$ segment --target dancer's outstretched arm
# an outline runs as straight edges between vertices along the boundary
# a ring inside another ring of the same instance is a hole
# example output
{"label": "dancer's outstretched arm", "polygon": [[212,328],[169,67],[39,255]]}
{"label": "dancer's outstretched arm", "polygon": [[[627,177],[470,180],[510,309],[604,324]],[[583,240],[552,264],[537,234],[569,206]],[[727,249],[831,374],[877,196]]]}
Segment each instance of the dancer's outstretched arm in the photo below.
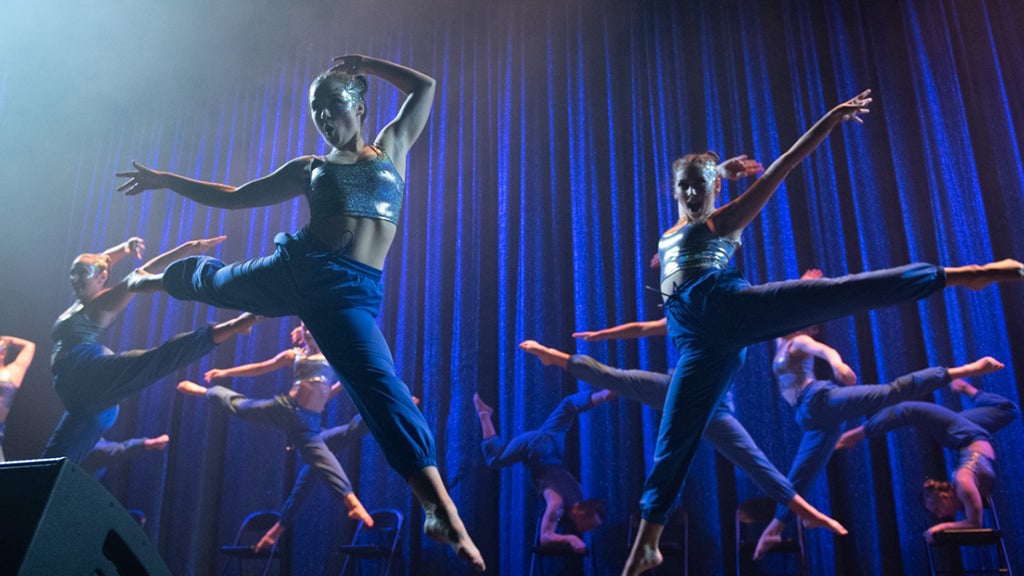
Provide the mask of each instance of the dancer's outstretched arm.
{"label": "dancer's outstretched arm", "polygon": [[573,333],[573,337],[582,339],[586,341],[597,341],[627,339],[633,339],[654,336],[663,336],[667,334],[667,322],[665,318],[652,321],[640,321],[627,323],[595,331],[579,331]]}
{"label": "dancer's outstretched arm", "polygon": [[795,337],[791,340],[791,344],[792,349],[798,350],[806,354],[821,358],[828,362],[832,369],[836,380],[846,385],[852,385],[857,383],[857,376],[849,366],[845,363],[840,355],[837,351],[807,335],[802,334]]}
{"label": "dancer's outstretched arm", "polygon": [[862,122],[858,115],[869,112],[867,106],[872,100],[869,96],[871,90],[866,90],[852,99],[835,107],[817,122],[788,150],[772,163],[762,176],[755,181],[744,193],[729,203],[721,207],[708,217],[707,223],[710,230],[720,236],[738,238],[745,227],[757,216],[790,171],[819,146],[834,128],[843,121],[852,119],[858,122]]}
{"label": "dancer's outstretched arm", "polygon": [[308,189],[310,174],[309,167],[313,156],[301,156],[288,162],[269,175],[255,179],[237,187],[225,184],[193,179],[174,173],[154,170],[132,160],[134,170],[117,172],[116,177],[129,179],[117,187],[117,191],[129,196],[137,195],[147,190],[169,189],[198,203],[211,207],[229,209],[249,208],[274,205],[303,194]]}
{"label": "dancer's outstretched arm", "polygon": [[421,72],[386,60],[359,55],[346,55],[333,58],[337,65],[333,69],[353,76],[363,74],[372,75],[390,83],[407,95],[404,102],[396,115],[377,135],[374,143],[385,150],[399,174],[405,174],[405,158],[410,148],[420,135],[430,116],[435,90],[436,80]]}
{"label": "dancer's outstretched arm", "polygon": [[294,363],[296,353],[294,349],[289,349],[279,353],[275,357],[259,362],[242,365],[223,369],[217,368],[209,370],[205,373],[204,378],[207,383],[214,379],[240,376],[245,377],[258,376],[270,373],[285,368],[291,367]]}

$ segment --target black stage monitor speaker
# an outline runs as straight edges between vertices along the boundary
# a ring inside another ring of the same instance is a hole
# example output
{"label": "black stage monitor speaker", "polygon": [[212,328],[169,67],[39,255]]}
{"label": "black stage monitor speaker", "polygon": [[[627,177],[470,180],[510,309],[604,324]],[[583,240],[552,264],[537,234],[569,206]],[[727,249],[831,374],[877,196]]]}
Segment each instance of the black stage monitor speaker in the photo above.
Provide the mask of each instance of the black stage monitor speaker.
{"label": "black stage monitor speaker", "polygon": [[8,462],[0,464],[0,575],[45,576],[89,576],[170,575],[169,570],[139,525],[112,495],[91,476],[65,458]]}

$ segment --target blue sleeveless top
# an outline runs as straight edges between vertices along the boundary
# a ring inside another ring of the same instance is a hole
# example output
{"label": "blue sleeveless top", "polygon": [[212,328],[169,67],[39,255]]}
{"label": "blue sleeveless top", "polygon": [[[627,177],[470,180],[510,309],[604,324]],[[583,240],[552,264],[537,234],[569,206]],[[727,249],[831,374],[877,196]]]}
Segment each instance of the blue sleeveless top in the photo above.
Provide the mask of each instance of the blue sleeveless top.
{"label": "blue sleeveless top", "polygon": [[375,157],[350,164],[331,163],[319,158],[313,158],[311,166],[311,185],[307,195],[312,219],[340,215],[379,219],[397,224],[404,197],[404,180],[386,154],[379,148],[375,148],[379,154]]}
{"label": "blue sleeveless top", "polygon": [[683,278],[711,269],[723,269],[728,267],[731,259],[741,242],[713,234],[707,226],[706,221],[698,224],[687,224],[675,231],[663,235],[659,241],[658,249],[661,266],[661,281],[683,270]]}

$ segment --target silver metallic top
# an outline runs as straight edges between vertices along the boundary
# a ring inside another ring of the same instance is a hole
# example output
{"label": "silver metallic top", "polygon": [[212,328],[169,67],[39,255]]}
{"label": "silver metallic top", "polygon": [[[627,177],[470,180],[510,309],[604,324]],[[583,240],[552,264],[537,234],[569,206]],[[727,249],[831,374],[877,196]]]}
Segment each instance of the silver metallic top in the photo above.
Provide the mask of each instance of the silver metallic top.
{"label": "silver metallic top", "polygon": [[705,271],[711,269],[722,269],[726,268],[735,252],[741,245],[741,241],[715,235],[709,229],[705,221],[698,224],[687,224],[675,231],[663,235],[659,241],[658,248],[661,265],[662,281],[679,272],[683,272],[679,280],[686,278],[688,273]]}
{"label": "silver metallic top", "polygon": [[332,384],[337,378],[333,369],[329,364],[323,354],[318,354],[308,355],[301,349],[296,349],[296,354],[293,365],[293,379],[295,385],[305,382],[314,382]]}
{"label": "silver metallic top", "polygon": [[808,380],[814,380],[814,356],[809,354],[802,358],[791,355],[792,340],[786,340],[785,344],[777,351],[772,363],[772,370],[778,380],[781,395],[789,404],[795,406],[800,391]]}
{"label": "silver metallic top", "polygon": [[314,158],[311,167],[311,185],[307,195],[312,219],[334,216],[339,214],[385,220],[397,225],[404,197],[404,180],[384,151],[377,147],[378,156],[350,164],[331,163],[319,158]]}

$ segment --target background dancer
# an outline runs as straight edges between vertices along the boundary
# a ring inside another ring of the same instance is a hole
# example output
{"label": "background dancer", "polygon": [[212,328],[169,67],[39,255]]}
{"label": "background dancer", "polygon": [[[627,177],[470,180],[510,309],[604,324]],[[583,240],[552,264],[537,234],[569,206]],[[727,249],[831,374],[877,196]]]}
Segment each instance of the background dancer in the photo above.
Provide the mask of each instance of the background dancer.
{"label": "background dancer", "polygon": [[[290,161],[273,173],[238,187],[193,180],[177,174],[155,171],[133,162],[135,170],[117,174],[129,179],[117,189],[129,195],[165,187],[204,205],[225,208],[246,208],[271,205],[305,194],[310,206],[311,222],[297,234],[276,236],[277,251],[273,255],[231,265],[209,258],[194,258],[178,262],[155,280],[176,297],[271,316],[297,315],[305,322],[344,384],[391,467],[407,481],[425,511],[425,534],[448,545],[476,570],[485,570],[484,560],[465,528],[438,472],[435,441],[406,384],[396,376],[392,355],[375,321],[382,298],[381,269],[395,236],[404,193],[407,153],[422,131],[430,115],[436,82],[423,73],[383,60],[355,55],[337,57],[338,65],[313,80],[309,91],[310,114],[329,151],[325,157],[301,156]],[[364,73],[376,76],[408,94],[398,113],[378,134],[372,146],[366,144],[362,131],[367,83]]]}
{"label": "background dancer", "polygon": [[710,153],[687,155],[673,164],[674,196],[681,206],[683,218],[662,235],[659,245],[664,300],[669,334],[680,355],[662,416],[653,467],[647,478],[641,503],[642,521],[622,575],[634,576],[663,562],[657,547],[671,506],[682,487],[700,437],[714,409],[728,389],[745,356],[745,347],[821,322],[857,312],[921,298],[946,287],[961,285],[976,289],[998,281],[1020,280],[1024,265],[1010,260],[985,265],[947,268],[923,264],[832,279],[798,280],[753,287],[729,263],[740,242],[742,231],[756,217],[789,172],[813,150],[840,123],[867,112],[870,100],[868,90],[828,112],[739,197],[718,209],[714,207],[721,183],[716,171],[717,156]]}
{"label": "background dancer", "polygon": [[[798,494],[788,479],[771,463],[733,414],[731,392],[718,403],[702,437],[712,444],[716,450],[737,467],[747,473],[760,490],[804,520],[808,527],[825,527],[838,534],[845,535],[847,530],[839,523],[816,509]],[[546,365],[554,365],[565,370],[576,379],[589,383],[598,388],[610,390],[618,395],[662,411],[671,378],[669,374],[639,370],[623,370],[608,366],[587,355],[576,354],[571,355],[529,340],[520,344],[521,349],[536,356]],[[656,335],[656,328],[648,334]]]}
{"label": "background dancer", "polygon": [[614,394],[606,389],[596,392],[580,392],[564,398],[538,430],[526,432],[505,443],[495,430],[492,419],[494,410],[474,393],[474,402],[480,421],[483,439],[481,445],[488,467],[496,470],[521,462],[528,468],[533,486],[545,503],[540,529],[540,545],[547,547],[566,547],[578,554],[586,554],[587,548],[581,537],[584,532],[594,529],[602,523],[604,504],[598,500],[583,500],[581,485],[563,465],[565,436],[579,414],[614,398]]}
{"label": "background dancer", "polygon": [[[991,443],[991,436],[1019,417],[1020,411],[1015,403],[997,394],[982,392],[964,380],[954,379],[950,385],[951,389],[973,400],[973,406],[958,413],[936,404],[925,402],[904,402],[879,411],[867,419],[864,424],[846,432],[840,438],[836,448],[850,448],[866,438],[878,438],[898,428],[912,426],[928,434],[940,445],[958,452],[959,462],[951,477],[952,482],[929,480],[924,485],[925,508],[944,521],[930,527],[925,533],[926,540],[931,544],[935,533],[952,529],[982,527],[984,501],[992,492],[995,482],[995,453]],[[965,516],[960,520],[951,520],[961,510]]]}
{"label": "background dancer", "polygon": [[[1001,370],[1004,365],[989,356],[962,366],[951,368],[934,367],[910,373],[883,385],[855,385],[858,377],[834,349],[814,339],[804,330],[777,339],[772,368],[779,384],[781,397],[794,407],[796,421],[804,431],[788,477],[797,491],[806,491],[824,468],[834,450],[845,421],[867,415],[902,401],[912,400],[946,385],[951,379],[979,376]],[[754,554],[754,560],[759,559],[773,547],[781,543],[783,530],[791,518],[789,510],[779,505],[772,521],[763,531]],[[828,362],[834,375],[834,381],[815,379],[814,366],[816,357]]]}
{"label": "background dancer", "polygon": [[106,287],[111,265],[129,254],[141,256],[144,246],[140,238],[133,238],[100,254],[82,254],[75,259],[70,272],[70,283],[76,297],[75,303],[59,316],[53,330],[54,346],[51,362],[55,390],[65,405],[65,411],[46,447],[42,457],[66,457],[78,463],[116,420],[119,402],[212,351],[216,345],[235,335],[248,332],[258,318],[251,314],[244,314],[232,320],[173,337],[156,348],[114,353],[99,342],[100,336],[133,299],[132,284],[142,277],[162,272],[167,265],[179,258],[208,251],[226,238],[222,237],[189,241],[149,261],[113,286]]}
{"label": "background dancer", "polygon": [[[27,370],[33,360],[36,347],[34,342],[11,336],[0,336],[0,463],[5,461],[2,445],[4,438],[6,420],[15,396],[22,384]],[[7,355],[11,352],[12,346],[19,348],[13,360],[7,362]]]}
{"label": "background dancer", "polygon": [[[349,478],[321,433],[322,413],[328,401],[341,390],[341,384],[336,382],[336,375],[309,332],[301,325],[293,335],[293,341],[302,346],[285,350],[268,360],[224,369],[212,369],[205,374],[207,382],[215,379],[239,376],[261,376],[281,369],[292,368],[293,383],[289,391],[268,399],[252,399],[222,386],[206,387],[187,380],[178,383],[178,390],[185,394],[204,397],[215,405],[244,420],[277,428],[286,434],[289,443],[302,457],[305,465],[302,472],[308,475],[311,469],[346,506],[349,518],[362,521],[372,527],[374,522],[354,492]],[[291,520],[290,514],[288,520],[272,533],[268,532],[264,546],[272,546]],[[352,428],[353,433],[358,432],[358,421]]]}

